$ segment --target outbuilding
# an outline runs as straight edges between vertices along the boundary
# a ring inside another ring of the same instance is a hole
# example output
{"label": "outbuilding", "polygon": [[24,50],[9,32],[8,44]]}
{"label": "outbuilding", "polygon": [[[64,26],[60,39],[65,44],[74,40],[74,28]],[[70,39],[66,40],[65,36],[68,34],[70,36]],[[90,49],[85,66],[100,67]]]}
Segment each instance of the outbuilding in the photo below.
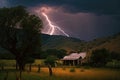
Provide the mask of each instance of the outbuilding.
{"label": "outbuilding", "polygon": [[63,65],[69,65],[73,66],[77,65],[81,65],[83,60],[84,60],[86,56],[86,52],[82,52],[80,53],[73,53],[67,56],[66,56],[62,59],[63,63]]}

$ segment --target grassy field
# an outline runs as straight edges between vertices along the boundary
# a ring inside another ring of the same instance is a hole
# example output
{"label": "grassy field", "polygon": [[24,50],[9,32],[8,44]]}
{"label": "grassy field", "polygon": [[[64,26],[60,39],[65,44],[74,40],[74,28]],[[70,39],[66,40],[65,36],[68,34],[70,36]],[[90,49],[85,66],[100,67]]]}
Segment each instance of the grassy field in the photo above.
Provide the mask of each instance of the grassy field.
{"label": "grassy field", "polygon": [[[80,68],[74,68],[74,72],[70,72],[71,68],[53,68],[53,76],[51,77],[50,78],[48,68],[41,68],[41,72],[39,73],[38,74],[37,69],[35,66],[33,69],[32,67],[32,72],[30,72],[30,73],[26,71],[27,72],[23,72],[23,76],[22,79],[25,80],[120,80],[120,75],[119,77],[120,71],[120,70],[103,69],[95,68],[86,69]],[[9,79],[7,80],[15,80],[15,76],[16,74],[14,73],[19,73],[13,70],[8,70],[8,77]],[[7,72],[4,71],[0,72],[0,80],[4,80],[4,78],[6,74],[6,73]]]}
{"label": "grassy field", "polygon": [[[7,65],[10,66],[17,64],[16,63],[16,61],[14,60],[6,60],[2,59],[4,60],[0,60],[0,64],[3,64],[7,66]],[[33,64],[33,65],[44,64],[44,60],[40,59],[42,60],[39,59],[36,59]]]}
{"label": "grassy field", "polygon": [[[54,68],[52,69],[53,71],[53,76],[50,77],[49,75],[49,71],[47,67],[43,67],[42,66],[41,71],[39,74],[37,71],[38,68],[35,66],[32,67],[32,72],[26,72],[28,71],[23,72],[22,80],[120,80],[120,69],[113,69],[97,68],[81,68],[65,67]],[[17,80],[15,79],[16,77],[16,72],[18,76],[19,72],[15,70],[15,67],[13,66],[14,67],[10,67],[8,66],[14,65],[15,65],[15,60],[0,60],[0,63],[4,63],[6,66],[4,71],[0,71],[0,80],[4,80],[4,78],[6,75],[6,70],[8,73],[8,80]],[[43,64],[44,60],[36,60],[34,64],[33,62],[34,65],[40,64]]]}

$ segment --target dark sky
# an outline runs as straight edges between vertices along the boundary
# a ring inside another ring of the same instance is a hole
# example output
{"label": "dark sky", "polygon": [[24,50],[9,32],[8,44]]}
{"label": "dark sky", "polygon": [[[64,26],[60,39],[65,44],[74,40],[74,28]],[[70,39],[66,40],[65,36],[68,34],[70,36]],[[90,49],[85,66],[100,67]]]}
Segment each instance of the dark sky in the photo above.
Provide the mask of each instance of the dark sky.
{"label": "dark sky", "polygon": [[[86,40],[91,40],[100,37],[112,35],[117,33],[120,32],[120,1],[118,0],[0,0],[0,7],[7,6],[7,7],[11,6],[22,5],[26,6],[30,11],[35,12],[38,10],[40,10],[43,8],[47,9],[46,10],[45,12],[48,16],[52,22],[53,22],[68,34],[72,37],[81,38],[79,39]],[[48,26],[45,25],[47,24],[44,24],[44,27],[43,32],[46,33]],[[56,31],[57,32],[53,33],[58,35],[63,33],[61,33]],[[46,22],[42,15],[41,19],[42,18],[44,22],[45,23],[47,23]]]}

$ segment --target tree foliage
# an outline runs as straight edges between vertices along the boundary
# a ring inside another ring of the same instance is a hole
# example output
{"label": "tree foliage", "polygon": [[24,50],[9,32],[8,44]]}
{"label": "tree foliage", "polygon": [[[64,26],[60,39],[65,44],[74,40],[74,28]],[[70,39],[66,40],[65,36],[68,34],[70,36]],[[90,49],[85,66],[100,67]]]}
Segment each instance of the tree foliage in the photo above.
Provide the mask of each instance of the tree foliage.
{"label": "tree foliage", "polygon": [[40,19],[34,15],[30,15],[26,10],[25,7],[21,6],[16,6],[18,7],[5,8],[1,8],[0,11],[0,46],[5,49],[11,53],[15,55],[17,63],[18,63],[20,68],[21,68],[26,64],[25,61],[29,56],[30,58],[31,54],[35,53],[36,49],[40,48],[40,34],[39,34],[41,30],[42,26],[42,22],[41,19]]}
{"label": "tree foliage", "polygon": [[54,56],[48,56],[45,60],[45,64],[48,65],[55,66],[55,61],[58,59]]}
{"label": "tree foliage", "polygon": [[110,55],[110,56],[112,60],[116,60],[120,61],[120,53],[115,52],[111,52]]}
{"label": "tree foliage", "polygon": [[91,65],[98,67],[103,66],[110,60],[110,52],[108,50],[104,49],[97,49],[99,50],[94,50],[92,53],[92,54],[90,58]]}
{"label": "tree foliage", "polygon": [[9,59],[7,60],[11,59],[15,59],[15,56],[13,54],[9,53],[0,53],[0,59]]}
{"label": "tree foliage", "polygon": [[63,49],[58,50],[56,49],[49,49],[45,51],[42,51],[41,56],[41,58],[45,59],[46,58],[49,56],[55,56],[60,59],[64,57],[66,55],[67,51]]}

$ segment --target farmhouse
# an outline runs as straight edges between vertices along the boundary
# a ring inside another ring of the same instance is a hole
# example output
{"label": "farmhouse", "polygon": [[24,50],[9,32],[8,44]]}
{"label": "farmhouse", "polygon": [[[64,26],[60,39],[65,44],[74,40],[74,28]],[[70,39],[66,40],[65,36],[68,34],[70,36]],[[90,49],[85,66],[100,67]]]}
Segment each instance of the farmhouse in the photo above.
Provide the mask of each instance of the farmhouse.
{"label": "farmhouse", "polygon": [[77,65],[81,65],[84,60],[86,56],[86,52],[82,52],[80,53],[73,53],[69,55],[64,57],[62,60],[64,65],[71,65],[72,66]]}

